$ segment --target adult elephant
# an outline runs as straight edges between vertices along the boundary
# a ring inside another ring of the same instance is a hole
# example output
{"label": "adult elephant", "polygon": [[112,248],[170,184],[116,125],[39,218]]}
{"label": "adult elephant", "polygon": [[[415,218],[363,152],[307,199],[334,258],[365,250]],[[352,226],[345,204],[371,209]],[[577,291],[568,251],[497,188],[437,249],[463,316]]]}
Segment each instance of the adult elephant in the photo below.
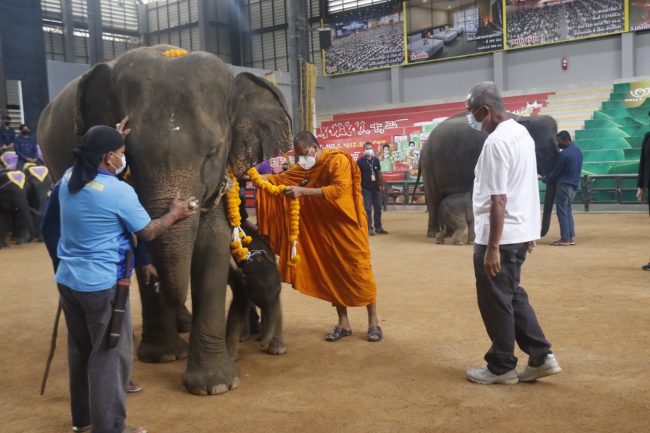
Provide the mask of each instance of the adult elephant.
{"label": "adult elephant", "polygon": [[[474,170],[488,133],[481,131],[477,131],[470,127],[465,112],[446,119],[433,130],[421,151],[420,166],[429,213],[427,237],[436,237],[440,230],[439,206],[442,200],[449,195],[464,193],[473,189]],[[530,117],[512,117],[526,127],[535,142],[538,174],[543,175],[551,171],[555,164],[559,151],[557,144],[557,125],[553,117],[541,115]],[[555,184],[549,184],[546,190],[543,211],[541,234],[542,237],[548,232],[555,193]]]}
{"label": "adult elephant", "polygon": [[[160,279],[160,289],[167,301],[167,306],[152,289],[141,288],[143,306],[143,336],[137,355],[143,360],[157,363],[189,356],[182,383],[193,394],[219,394],[239,386],[239,371],[228,355],[225,344],[225,296],[229,264],[231,231],[222,197],[227,189],[227,172],[229,168],[237,177],[253,165],[291,148],[291,122],[283,96],[272,84],[247,72],[234,76],[228,66],[215,56],[204,52],[187,53],[177,47],[162,45],[131,50],[109,63],[98,64],[83,76],[73,81],[45,108],[39,123],[39,142],[53,177],[57,180],[72,163],[71,152],[87,129],[97,124],[114,125],[127,115],[131,131],[126,141],[126,158],[132,173],[132,181],[141,201],[153,219],[162,216],[176,193],[200,198],[201,212],[179,223],[151,243],[150,251]],[[193,313],[189,349],[176,332],[175,312],[185,301],[191,281]]]}

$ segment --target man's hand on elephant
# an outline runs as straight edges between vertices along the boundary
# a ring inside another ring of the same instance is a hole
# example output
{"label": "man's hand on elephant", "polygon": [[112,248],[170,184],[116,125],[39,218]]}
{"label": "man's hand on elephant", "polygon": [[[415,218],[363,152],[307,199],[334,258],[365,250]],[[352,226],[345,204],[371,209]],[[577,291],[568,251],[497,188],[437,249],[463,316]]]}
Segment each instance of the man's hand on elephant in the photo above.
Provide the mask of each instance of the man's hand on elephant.
{"label": "man's hand on elephant", "polygon": [[528,253],[533,253],[533,252],[536,247],[536,241],[534,240],[529,242],[527,247],[528,249]]}
{"label": "man's hand on elephant", "polygon": [[184,199],[180,199],[180,193],[177,193],[176,197],[172,202],[169,207],[169,211],[175,215],[177,221],[184,219],[196,213],[197,204],[197,199],[192,196],[188,198]]}
{"label": "man's hand on elephant", "polygon": [[494,248],[488,247],[484,259],[484,271],[488,278],[490,279],[494,278],[501,269],[500,260],[500,255],[499,248]]}
{"label": "man's hand on elephant", "polygon": [[121,134],[123,139],[125,140],[130,133],[132,129],[125,129],[129,119],[128,115],[122,119],[122,121],[116,124],[116,130]]}

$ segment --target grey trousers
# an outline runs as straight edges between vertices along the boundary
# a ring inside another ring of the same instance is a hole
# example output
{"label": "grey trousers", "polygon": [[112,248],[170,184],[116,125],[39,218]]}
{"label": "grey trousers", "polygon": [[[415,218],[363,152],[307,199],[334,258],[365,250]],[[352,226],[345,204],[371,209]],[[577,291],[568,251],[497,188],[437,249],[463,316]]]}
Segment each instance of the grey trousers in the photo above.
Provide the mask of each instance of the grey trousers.
{"label": "grey trousers", "polygon": [[116,292],[116,288],[95,292],[80,292],[58,284],[60,297],[68,329],[68,345],[69,383],[71,399],[72,425],[77,426],[91,425],[92,433],[122,433],[125,427],[126,409],[125,404],[126,394],[133,354],[131,322],[128,299],[120,338],[116,347],[109,349],[108,338],[113,302]]}
{"label": "grey trousers", "polygon": [[515,341],[524,353],[529,355],[528,365],[535,367],[542,365],[546,356],[551,353],[551,345],[546,339],[533,309],[529,303],[527,293],[520,285],[521,269],[527,255],[527,243],[500,245],[501,271],[492,279],[488,279],[484,271],[483,264],[487,246],[474,244],[474,265],[478,304],[485,327],[492,344],[484,358],[490,371],[498,376],[516,368],[518,358],[514,355]]}

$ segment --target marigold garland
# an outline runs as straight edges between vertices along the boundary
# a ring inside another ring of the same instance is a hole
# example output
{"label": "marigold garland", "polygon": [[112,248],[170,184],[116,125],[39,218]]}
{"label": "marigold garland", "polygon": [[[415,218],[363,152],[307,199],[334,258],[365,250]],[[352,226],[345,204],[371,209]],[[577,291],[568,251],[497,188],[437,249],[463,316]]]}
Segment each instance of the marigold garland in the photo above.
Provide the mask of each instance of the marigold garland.
{"label": "marigold garland", "polygon": [[232,188],[228,191],[227,196],[228,219],[231,227],[233,228],[232,239],[230,246],[232,255],[238,263],[247,260],[249,257],[249,249],[243,246],[252,243],[252,237],[246,235],[244,231],[241,227],[241,216],[239,210],[241,202],[239,195],[239,185],[236,178],[231,173],[230,175],[233,182]]}
{"label": "marigold garland", "polygon": [[[297,248],[299,231],[300,209],[300,202],[299,198],[290,199],[290,239],[291,245],[290,265],[294,265],[298,263],[300,259],[299,255],[297,253]],[[273,195],[277,195],[284,194],[287,187],[284,185],[274,185],[263,178],[254,167],[246,171],[252,182],[260,189]]]}
{"label": "marigold garland", "polygon": [[171,49],[163,52],[163,55],[167,57],[182,57],[187,55],[188,53],[189,52],[183,49]]}

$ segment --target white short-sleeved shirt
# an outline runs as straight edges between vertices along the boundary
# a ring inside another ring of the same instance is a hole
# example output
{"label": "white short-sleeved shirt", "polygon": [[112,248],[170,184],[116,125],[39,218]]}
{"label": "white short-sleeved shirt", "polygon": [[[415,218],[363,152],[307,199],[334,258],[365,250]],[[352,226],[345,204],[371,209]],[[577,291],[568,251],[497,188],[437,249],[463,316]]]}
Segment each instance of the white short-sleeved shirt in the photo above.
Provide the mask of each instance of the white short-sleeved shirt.
{"label": "white short-sleeved shirt", "polygon": [[487,245],[489,240],[491,196],[505,194],[507,198],[504,225],[500,244],[511,244],[531,241],[539,238],[541,229],[540,206],[535,147],[535,143],[525,127],[511,119],[500,123],[494,131],[487,138],[475,168],[475,176],[473,194],[473,209],[475,220],[476,244]]}

